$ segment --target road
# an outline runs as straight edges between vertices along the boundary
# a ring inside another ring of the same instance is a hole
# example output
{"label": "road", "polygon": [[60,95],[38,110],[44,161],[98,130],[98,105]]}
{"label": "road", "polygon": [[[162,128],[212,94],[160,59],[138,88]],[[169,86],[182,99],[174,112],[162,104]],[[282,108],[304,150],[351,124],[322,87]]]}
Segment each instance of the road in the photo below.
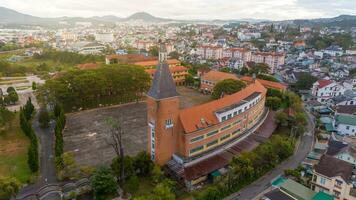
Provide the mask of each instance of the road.
{"label": "road", "polygon": [[314,118],[311,114],[307,113],[308,115],[308,121],[307,130],[301,138],[298,146],[293,156],[288,159],[282,163],[262,177],[251,184],[245,187],[238,192],[229,196],[224,200],[252,200],[269,187],[272,180],[283,173],[285,169],[296,168],[306,157],[312,148],[314,141]]}
{"label": "road", "polygon": [[40,188],[46,184],[51,183],[57,183],[55,164],[54,157],[54,131],[53,133],[54,127],[54,123],[51,123],[50,127],[45,129],[40,128],[38,121],[38,112],[35,116],[32,124],[35,132],[39,140],[40,144],[40,170],[38,179],[35,183],[25,187],[21,189],[17,197],[21,197],[27,195],[27,194],[36,192]]}

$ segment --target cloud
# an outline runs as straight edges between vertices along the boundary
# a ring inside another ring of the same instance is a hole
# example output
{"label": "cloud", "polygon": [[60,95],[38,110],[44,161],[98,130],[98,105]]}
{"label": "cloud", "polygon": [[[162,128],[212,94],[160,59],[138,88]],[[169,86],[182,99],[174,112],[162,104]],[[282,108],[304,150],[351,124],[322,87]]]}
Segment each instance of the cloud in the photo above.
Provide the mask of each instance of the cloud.
{"label": "cloud", "polygon": [[341,14],[356,14],[356,4],[355,0],[99,0],[5,0],[1,0],[1,5],[27,14],[44,17],[75,16],[81,16],[85,17],[92,16],[115,15],[121,17],[125,17],[139,11],[144,11],[160,17],[183,19],[234,19],[253,18],[279,20],[284,19],[309,18],[314,18],[335,16]]}

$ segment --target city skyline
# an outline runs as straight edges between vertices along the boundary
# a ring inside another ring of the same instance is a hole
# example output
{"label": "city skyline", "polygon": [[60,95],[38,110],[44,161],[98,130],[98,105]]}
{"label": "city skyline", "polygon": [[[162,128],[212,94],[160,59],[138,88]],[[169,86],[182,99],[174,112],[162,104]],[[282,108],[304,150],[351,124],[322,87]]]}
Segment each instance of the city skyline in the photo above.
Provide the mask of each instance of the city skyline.
{"label": "city skyline", "polygon": [[146,1],[140,0],[124,1],[120,0],[116,1],[112,0],[102,0],[100,4],[93,0],[80,0],[76,1],[64,0],[49,1],[41,0],[4,0],[0,6],[3,6],[24,13],[40,17],[60,17],[64,16],[73,17],[88,17],[95,16],[114,15],[120,17],[126,17],[136,12],[146,12],[158,17],[184,20],[191,19],[201,19],[205,20],[222,19],[259,19],[276,20],[303,19],[322,18],[333,17],[344,14],[356,14],[356,3],[351,0],[341,0],[337,1],[329,0],[258,0],[242,1],[220,0],[216,1],[208,0],[182,0],[178,1],[174,0],[158,0],[150,1],[148,6]]}

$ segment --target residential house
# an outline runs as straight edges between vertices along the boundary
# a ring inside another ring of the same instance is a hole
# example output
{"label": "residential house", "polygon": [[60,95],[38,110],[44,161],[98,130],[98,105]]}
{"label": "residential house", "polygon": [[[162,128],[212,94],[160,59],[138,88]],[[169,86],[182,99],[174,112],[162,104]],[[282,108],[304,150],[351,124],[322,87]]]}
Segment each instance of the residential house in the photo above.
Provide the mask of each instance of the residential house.
{"label": "residential house", "polygon": [[339,135],[354,136],[356,136],[356,105],[341,105],[337,107],[334,118],[334,128]]}
{"label": "residential house", "polygon": [[262,200],[332,200],[335,198],[334,197],[323,192],[316,192],[290,179],[286,179],[283,183],[271,191],[266,193],[263,197]]}
{"label": "residential house", "polygon": [[312,95],[314,95],[318,101],[322,103],[326,103],[327,101],[328,100],[333,98],[334,97],[339,96],[344,94],[345,90],[345,89],[343,86],[332,80],[322,79],[323,80],[319,80],[313,84],[312,89]]}
{"label": "residential house", "polygon": [[325,49],[324,48],[324,53],[334,57],[337,56],[342,56],[343,54],[343,49],[340,47],[336,45],[331,45],[333,46],[330,46]]}
{"label": "residential house", "polygon": [[344,142],[334,140],[330,140],[328,144],[328,148],[326,154],[347,162],[353,164],[355,167],[356,165],[356,149],[355,147]]}
{"label": "residential house", "polygon": [[320,160],[318,164],[314,166],[312,179],[311,184],[311,188],[316,192],[322,191],[329,194],[334,196],[335,199],[346,200],[352,200],[356,198],[355,190],[353,184],[353,165],[349,163],[339,159],[333,157],[328,155],[324,155]]}

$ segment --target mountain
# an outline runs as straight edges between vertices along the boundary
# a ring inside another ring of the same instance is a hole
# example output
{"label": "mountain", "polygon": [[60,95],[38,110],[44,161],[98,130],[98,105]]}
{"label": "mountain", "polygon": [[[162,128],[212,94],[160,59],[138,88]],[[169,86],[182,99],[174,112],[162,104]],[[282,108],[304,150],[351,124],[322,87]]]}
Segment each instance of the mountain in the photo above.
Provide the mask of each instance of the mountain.
{"label": "mountain", "polygon": [[[70,24],[74,26],[75,22],[82,21],[91,22],[94,24],[113,24],[117,22],[132,22],[157,23],[205,23],[220,24],[235,23],[245,21],[253,23],[264,22],[269,20],[250,19],[234,20],[199,20],[195,19],[189,20],[179,20],[163,18],[156,17],[152,15],[145,12],[139,12],[125,18],[121,18],[113,15],[101,16],[87,17],[89,18],[81,17],[69,17],[47,18],[43,18],[21,13],[4,7],[0,7],[0,24],[23,25],[40,25],[49,26],[53,27],[58,25],[60,21],[66,21]],[[278,21],[284,23],[292,23],[297,25],[320,26],[329,26],[352,27],[356,27],[356,15],[340,15],[340,16],[332,18],[308,19],[292,20]]]}
{"label": "mountain", "polygon": [[4,7],[0,7],[0,23],[32,23],[36,21],[40,21],[42,20],[41,18],[25,14],[20,13],[14,10],[9,9]]}
{"label": "mountain", "polygon": [[136,21],[153,22],[161,22],[174,21],[172,20],[163,18],[159,18],[152,15],[148,13],[144,12],[138,12],[126,18],[126,21]]}
{"label": "mountain", "polygon": [[356,27],[356,15],[341,15],[336,17],[330,18],[324,18],[305,20],[292,20],[293,23],[297,25],[318,26],[337,26],[345,28],[354,27]]}

